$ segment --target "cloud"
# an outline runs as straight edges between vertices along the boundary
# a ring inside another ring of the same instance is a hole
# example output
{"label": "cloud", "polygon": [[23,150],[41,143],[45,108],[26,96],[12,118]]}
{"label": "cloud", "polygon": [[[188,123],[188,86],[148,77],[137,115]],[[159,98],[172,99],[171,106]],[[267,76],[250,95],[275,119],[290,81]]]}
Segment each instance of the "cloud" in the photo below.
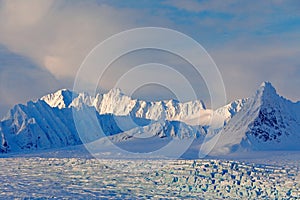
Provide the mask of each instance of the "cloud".
{"label": "cloud", "polygon": [[295,0],[281,1],[251,1],[243,2],[236,0],[225,1],[219,0],[203,0],[199,1],[193,0],[182,1],[178,0],[167,0],[163,3],[174,8],[185,14],[187,24],[184,30],[196,36],[208,50],[212,57],[216,62],[223,76],[229,100],[251,96],[255,91],[262,81],[269,80],[274,84],[280,94],[295,101],[300,100],[300,94],[295,92],[300,82],[299,78],[300,74],[300,62],[298,58],[300,51],[299,47],[300,43],[299,37],[300,13],[300,2]]}
{"label": "cloud", "polygon": [[[186,19],[186,23],[190,25],[197,26],[200,33],[201,34],[200,30],[206,30],[202,32],[226,33],[230,38],[234,37],[238,37],[242,35],[250,35],[250,38],[254,34],[266,34],[276,32],[285,32],[290,30],[290,25],[295,27],[299,26],[300,10],[300,1],[293,0],[281,1],[258,1],[260,0],[249,1],[229,0],[231,1],[213,0],[188,0],[184,1],[178,0],[167,0],[162,2],[166,5],[179,10],[178,12],[184,13],[179,16]],[[299,23],[290,23],[294,21]],[[278,27],[282,27],[279,31]]]}
{"label": "cloud", "polygon": [[44,1],[34,0],[24,2],[22,1],[10,0],[1,2],[0,19],[0,43],[4,44],[12,51],[29,57],[38,65],[45,68],[58,78],[74,77],[77,69],[89,51],[97,44],[111,35],[125,29],[133,26],[134,14],[132,11],[124,9],[120,11],[108,5],[92,3],[83,1],[56,1],[48,0]]}
{"label": "cloud", "polygon": [[[26,63],[14,56],[2,57],[6,64],[0,62],[1,88],[1,107],[6,104],[24,101],[61,87],[72,87],[72,82],[79,67],[85,57],[95,45],[112,35],[126,29],[143,26],[162,26],[176,29],[191,36],[199,42],[206,48],[218,65],[225,81],[228,94],[230,100],[251,95],[262,81],[267,80],[272,81],[281,94],[295,100],[300,99],[300,94],[293,92],[298,90],[300,72],[299,71],[300,64],[298,59],[300,42],[299,37],[300,13],[300,1],[289,0],[285,1],[244,1],[232,0],[228,1],[216,0],[203,0],[199,1],[191,0],[182,1],[178,0],[154,1],[126,1],[96,0],[90,1],[78,0],[74,1],[34,0],[23,1],[11,0],[2,0],[0,4],[0,43],[7,47],[9,51],[16,53],[27,59]],[[163,55],[159,57],[154,54],[141,55],[143,53],[124,59],[120,59],[112,68],[104,80],[103,86],[108,89],[113,85],[114,81],[134,65],[149,62],[160,62],[180,68],[192,81],[197,80],[187,66],[180,61]],[[207,91],[202,81],[197,92]],[[14,70],[19,77],[26,77],[15,80]],[[33,84],[35,90],[30,90]]]}
{"label": "cloud", "polygon": [[53,91],[60,87],[61,87],[61,83],[53,77],[53,75],[47,71],[42,69],[34,64],[28,59],[22,56],[13,53],[4,47],[0,45],[0,116],[3,116],[7,111],[10,108],[14,105],[20,103],[25,103],[30,100],[39,98],[43,95],[47,94],[49,91]]}
{"label": "cloud", "polygon": [[298,37],[299,33],[293,34],[285,34],[272,38],[269,37],[265,38],[255,38],[233,41],[222,47],[210,51],[222,74],[226,86],[228,98],[230,100],[247,97],[252,95],[260,84],[264,81],[271,81],[278,90],[278,93],[294,101],[299,101],[300,97],[300,93],[296,92],[300,83],[300,60],[297,58],[300,53],[299,45],[300,41]]}
{"label": "cloud", "polygon": [[226,1],[220,0],[187,0],[183,1],[179,0],[164,0],[163,4],[171,6],[181,10],[192,12],[214,12],[218,13],[239,14],[246,14],[263,13],[268,14],[278,12],[277,8],[283,11],[291,10],[295,11],[299,10],[299,1],[295,0],[289,0],[281,1],[283,0],[267,1],[262,1],[256,0],[252,1],[242,2],[238,0],[230,0]]}

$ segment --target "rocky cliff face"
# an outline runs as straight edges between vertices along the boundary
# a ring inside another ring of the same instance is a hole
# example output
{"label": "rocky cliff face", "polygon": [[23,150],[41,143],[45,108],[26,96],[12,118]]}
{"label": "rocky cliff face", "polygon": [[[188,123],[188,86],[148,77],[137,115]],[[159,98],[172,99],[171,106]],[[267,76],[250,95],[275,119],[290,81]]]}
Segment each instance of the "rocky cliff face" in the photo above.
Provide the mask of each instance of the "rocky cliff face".
{"label": "rocky cliff face", "polygon": [[278,95],[274,87],[268,81],[262,84],[253,97],[249,98],[243,107],[228,123],[218,134],[219,138],[214,149],[215,154],[225,154],[238,151],[259,150],[293,150],[300,149],[300,110],[299,103],[294,103]]}

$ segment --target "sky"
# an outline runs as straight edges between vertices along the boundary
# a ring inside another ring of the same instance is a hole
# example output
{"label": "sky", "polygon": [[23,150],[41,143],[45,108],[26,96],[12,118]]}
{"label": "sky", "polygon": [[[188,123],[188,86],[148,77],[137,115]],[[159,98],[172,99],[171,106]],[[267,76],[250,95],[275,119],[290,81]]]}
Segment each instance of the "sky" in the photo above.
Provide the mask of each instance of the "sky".
{"label": "sky", "polygon": [[[4,115],[10,107],[18,103],[23,103],[62,88],[72,89],[75,76],[84,59],[95,46],[109,37],[120,32],[133,28],[144,27],[161,27],[173,29],[181,32],[191,37],[203,46],[212,58],[218,67],[223,79],[228,102],[238,98],[250,97],[263,81],[270,81],[276,88],[279,94],[294,101],[300,100],[300,94],[299,90],[300,80],[300,1],[296,0],[252,1],[231,0],[227,1],[217,0],[159,0],[155,1],[147,0],[93,0],[89,1],[79,0],[31,0],[27,1],[7,0],[0,0],[0,116]],[[191,81],[197,81],[187,64],[167,53],[150,52],[146,50],[120,59],[115,62],[102,81],[101,89],[105,91],[111,88],[120,75],[134,65],[154,61],[179,67]],[[155,85],[151,87],[147,85],[138,89],[132,96],[149,100],[173,98],[174,94],[167,88]],[[204,82],[199,79],[199,87],[197,91],[204,100],[208,101],[208,93]],[[175,82],[175,86],[180,87],[180,83]],[[172,79],[166,75],[166,79]]]}

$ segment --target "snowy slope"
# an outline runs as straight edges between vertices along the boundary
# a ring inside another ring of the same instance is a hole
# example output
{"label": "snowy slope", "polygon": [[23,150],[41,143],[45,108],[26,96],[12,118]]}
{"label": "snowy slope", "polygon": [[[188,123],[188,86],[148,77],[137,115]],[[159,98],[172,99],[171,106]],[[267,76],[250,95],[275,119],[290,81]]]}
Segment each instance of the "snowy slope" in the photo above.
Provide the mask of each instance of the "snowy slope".
{"label": "snowy slope", "polygon": [[[99,115],[93,107],[85,107],[78,112],[85,112],[85,121],[82,122],[88,131],[84,138],[78,136],[74,123],[72,109],[70,108],[65,108],[59,109],[58,107],[54,108],[50,107],[44,100],[39,100],[35,102],[30,101],[25,105],[17,105],[12,108],[4,119],[0,123],[0,131],[2,138],[1,148],[3,152],[12,151],[18,151],[34,149],[43,149],[60,147],[81,144],[82,140],[86,142],[92,141],[102,136],[102,135],[92,130],[100,124],[100,125],[105,134],[110,135],[116,134],[133,128],[140,125],[147,125],[150,120],[140,119],[135,119],[135,123],[130,123],[131,121],[130,117],[121,116],[119,117],[111,115],[112,114]],[[97,115],[97,121],[93,121],[92,115]],[[63,107],[66,107],[60,103],[56,105]]]}
{"label": "snowy slope", "polygon": [[215,113],[223,117],[224,123],[224,127],[234,115],[240,111],[248,100],[249,99],[238,99],[222,107],[215,110]]}
{"label": "snowy slope", "polygon": [[153,137],[157,137],[162,138],[171,137],[179,139],[190,138],[196,139],[202,137],[200,136],[205,136],[206,132],[206,131],[203,127],[199,126],[195,126],[195,127],[187,125],[184,123],[176,121],[160,121],[156,122],[153,122],[148,125],[134,128],[130,130],[126,131],[122,133],[107,137],[107,139],[104,138],[100,140],[104,141],[108,139],[111,141],[116,142],[120,142],[137,139]]}
{"label": "snowy slope", "polygon": [[[94,96],[89,95],[86,93],[77,93],[70,91],[64,89],[56,92],[57,93],[47,95],[41,98],[43,100],[51,107],[66,108],[66,107],[79,109],[85,106],[92,106],[101,114],[113,114],[117,116],[127,116],[129,115],[136,118],[142,118],[152,120],[156,120],[165,119],[169,121],[180,121],[193,126],[198,125],[207,126],[211,124],[212,115],[218,115],[221,121],[222,127],[225,124],[242,108],[246,101],[246,99],[237,100],[215,111],[206,108],[203,102],[200,100],[191,101],[182,103],[172,99],[170,100],[149,102],[142,100],[132,98],[123,94],[120,89],[115,88],[104,94],[97,94]],[[69,97],[73,95],[73,100]]]}
{"label": "snowy slope", "polygon": [[205,144],[205,147],[213,146],[215,141],[217,141],[211,154],[226,154],[239,151],[264,150],[300,150],[300,103],[294,103],[278,95],[274,87],[268,82],[264,82],[253,97],[247,100],[241,111],[237,113],[219,133],[215,138]]}
{"label": "snowy slope", "polygon": [[[158,121],[142,127],[138,127],[122,133],[100,139],[91,143],[85,145],[91,153],[98,158],[103,158],[107,157],[114,158],[154,158],[179,158],[187,151],[197,144],[201,144],[206,134],[206,130],[200,126],[189,126],[182,122],[174,121]],[[196,153],[198,153],[197,149]]]}
{"label": "snowy slope", "polygon": [[[29,101],[26,106],[24,105],[17,105],[12,108],[4,119],[0,124],[2,136],[3,134],[5,138],[2,138],[2,144],[4,139],[6,140],[6,145],[2,146],[2,150],[9,151],[11,150],[16,151],[23,149],[42,148],[58,147],[63,146],[70,144],[70,145],[79,143],[79,138],[72,134],[73,130],[69,124],[64,123],[64,121],[70,121],[68,120],[64,120],[60,118],[58,113],[59,109],[53,109],[47,105],[44,101],[39,101],[35,102]],[[69,117],[67,113],[63,113],[64,119]]]}
{"label": "snowy slope", "polygon": [[[211,119],[212,115],[218,115],[217,121],[219,125],[216,130],[221,129],[244,105],[247,100],[241,100],[235,101],[215,111],[206,108],[202,101],[198,100],[182,103],[175,100],[171,100],[152,102],[148,102],[132,98],[123,94],[119,89],[113,89],[105,94],[96,94],[94,97],[86,93],[77,93],[66,89],[62,89],[52,94],[49,94],[36,101],[30,101],[25,105],[17,105],[9,111],[8,115],[0,122],[1,148],[3,152],[10,151],[20,151],[30,149],[40,149],[61,147],[80,144],[82,141],[87,142],[93,141],[103,136],[97,128],[99,124],[106,135],[112,135],[131,130],[131,134],[135,134],[136,129],[130,130],[136,127],[147,130],[149,134],[156,135],[156,129],[153,127],[163,127],[171,132],[166,131],[166,137],[176,137],[183,135],[193,137],[195,127],[202,129],[200,134],[205,134],[208,128],[211,124]],[[86,115],[81,123],[87,134],[78,136],[73,119],[73,112]],[[184,130],[179,128],[175,124],[181,122],[185,126]],[[91,116],[96,114],[97,120]],[[166,122],[162,126],[160,122]],[[122,137],[121,135],[114,138]]]}
{"label": "snowy slope", "polygon": [[139,118],[143,118],[153,120],[157,120],[162,119],[183,121],[188,123],[189,121],[195,125],[206,123],[208,123],[207,116],[213,112],[212,110],[206,109],[204,103],[199,100],[182,103],[175,100],[171,100],[152,102],[148,102],[141,100],[133,99],[130,97],[123,94],[119,89],[115,88],[104,94],[96,94],[95,96],[91,96],[86,93],[77,93],[64,89],[65,90],[60,90],[52,94],[46,95],[40,99],[43,100],[50,106],[54,108],[64,108],[69,107],[80,108],[84,105],[88,106],[92,106],[101,114],[113,114],[117,116],[125,116],[130,115]]}
{"label": "snowy slope", "polygon": [[181,103],[175,100],[164,101],[152,102],[148,102],[141,100],[132,99],[129,97],[121,93],[120,89],[113,89],[108,94],[104,94],[102,103],[100,108],[98,108],[99,112],[103,114],[106,113],[112,113],[116,115],[131,115],[136,117],[149,119],[154,120],[164,119],[171,120],[177,120],[184,121],[192,118],[196,116],[201,116],[205,111],[205,107],[202,101],[196,101]]}
{"label": "snowy slope", "polygon": [[61,109],[62,108],[67,108],[72,102],[74,97],[78,96],[79,95],[69,90],[65,89],[62,89],[54,93],[49,94],[41,98],[41,100],[45,101],[48,105],[52,107],[56,107]]}

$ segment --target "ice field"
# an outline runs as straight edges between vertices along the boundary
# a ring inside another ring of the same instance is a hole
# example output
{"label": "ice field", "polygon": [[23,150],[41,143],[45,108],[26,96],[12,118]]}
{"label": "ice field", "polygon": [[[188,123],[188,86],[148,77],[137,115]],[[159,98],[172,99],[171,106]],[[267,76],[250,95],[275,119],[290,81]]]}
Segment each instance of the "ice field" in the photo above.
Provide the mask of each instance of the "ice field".
{"label": "ice field", "polygon": [[[276,160],[271,158],[267,160],[263,158],[244,161],[237,161],[217,159],[189,160],[129,160],[105,159],[99,160],[91,158],[78,157],[68,158],[59,157],[53,158],[41,155],[41,157],[33,156],[13,156],[9,158],[0,158],[0,199],[12,199],[17,198],[21,199],[32,198],[99,199],[99,198],[110,199],[172,198],[215,199],[223,198],[234,199],[300,199],[300,173],[299,158],[293,159],[283,155]],[[269,164],[257,164],[264,162]]]}

